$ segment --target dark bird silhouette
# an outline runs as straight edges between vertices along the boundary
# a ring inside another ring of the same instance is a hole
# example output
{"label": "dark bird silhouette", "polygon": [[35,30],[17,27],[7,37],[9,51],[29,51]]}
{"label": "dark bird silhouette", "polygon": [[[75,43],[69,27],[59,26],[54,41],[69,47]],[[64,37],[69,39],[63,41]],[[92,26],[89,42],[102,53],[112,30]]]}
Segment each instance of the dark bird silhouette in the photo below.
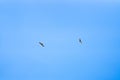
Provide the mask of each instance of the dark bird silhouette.
{"label": "dark bird silhouette", "polygon": [[79,37],[79,41],[82,45],[82,41]]}
{"label": "dark bird silhouette", "polygon": [[43,47],[44,47],[44,44],[41,42],[38,43]]}

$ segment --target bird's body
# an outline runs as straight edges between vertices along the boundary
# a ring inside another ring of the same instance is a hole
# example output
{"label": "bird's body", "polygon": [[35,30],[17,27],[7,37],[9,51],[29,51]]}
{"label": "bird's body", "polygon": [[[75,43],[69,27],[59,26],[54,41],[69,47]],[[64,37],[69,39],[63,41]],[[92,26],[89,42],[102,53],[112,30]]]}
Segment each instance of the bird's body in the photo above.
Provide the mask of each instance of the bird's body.
{"label": "bird's body", "polygon": [[44,47],[44,44],[41,42],[38,43],[43,47]]}
{"label": "bird's body", "polygon": [[79,37],[79,41],[82,45],[82,41]]}

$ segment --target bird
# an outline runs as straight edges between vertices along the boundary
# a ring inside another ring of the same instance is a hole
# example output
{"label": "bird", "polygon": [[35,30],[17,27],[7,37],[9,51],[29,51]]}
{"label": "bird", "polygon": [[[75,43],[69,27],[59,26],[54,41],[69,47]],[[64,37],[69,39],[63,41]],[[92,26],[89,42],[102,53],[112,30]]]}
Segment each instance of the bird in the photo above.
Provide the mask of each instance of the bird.
{"label": "bird", "polygon": [[43,43],[41,42],[38,43],[43,47],[45,47]]}
{"label": "bird", "polygon": [[79,37],[79,41],[82,45],[82,41]]}

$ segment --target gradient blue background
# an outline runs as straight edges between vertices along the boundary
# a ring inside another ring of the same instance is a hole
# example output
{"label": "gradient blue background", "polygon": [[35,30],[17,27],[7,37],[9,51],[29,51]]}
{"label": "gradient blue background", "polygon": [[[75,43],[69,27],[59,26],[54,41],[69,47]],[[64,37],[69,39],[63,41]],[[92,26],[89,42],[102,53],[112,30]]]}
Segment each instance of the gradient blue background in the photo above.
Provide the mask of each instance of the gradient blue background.
{"label": "gradient blue background", "polygon": [[[120,80],[120,2],[93,2],[87,2],[87,0],[83,2],[75,1],[63,1],[58,2],[50,1],[33,1],[29,2],[25,1],[16,1],[13,0],[9,1],[1,1],[0,4],[0,80]],[[45,45],[44,49],[37,43],[41,40]],[[82,45],[78,42],[78,38],[82,39],[83,43]]]}

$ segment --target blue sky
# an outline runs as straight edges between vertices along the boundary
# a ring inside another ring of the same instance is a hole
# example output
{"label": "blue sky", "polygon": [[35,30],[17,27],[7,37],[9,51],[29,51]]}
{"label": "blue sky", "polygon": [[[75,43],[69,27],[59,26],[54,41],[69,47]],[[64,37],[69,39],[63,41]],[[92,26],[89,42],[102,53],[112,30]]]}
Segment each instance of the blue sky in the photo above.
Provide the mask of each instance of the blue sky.
{"label": "blue sky", "polygon": [[[120,4],[118,0],[104,1],[99,1],[92,0],[91,2],[86,0],[87,1],[67,1],[69,0],[63,1],[40,1],[34,0],[36,1],[30,0],[32,1],[25,0],[17,1],[13,0],[9,1],[5,0],[0,2],[0,80],[120,80],[120,22]],[[45,46],[43,49],[38,43],[39,41],[43,42]],[[78,38],[82,38],[83,44],[78,43]]]}

